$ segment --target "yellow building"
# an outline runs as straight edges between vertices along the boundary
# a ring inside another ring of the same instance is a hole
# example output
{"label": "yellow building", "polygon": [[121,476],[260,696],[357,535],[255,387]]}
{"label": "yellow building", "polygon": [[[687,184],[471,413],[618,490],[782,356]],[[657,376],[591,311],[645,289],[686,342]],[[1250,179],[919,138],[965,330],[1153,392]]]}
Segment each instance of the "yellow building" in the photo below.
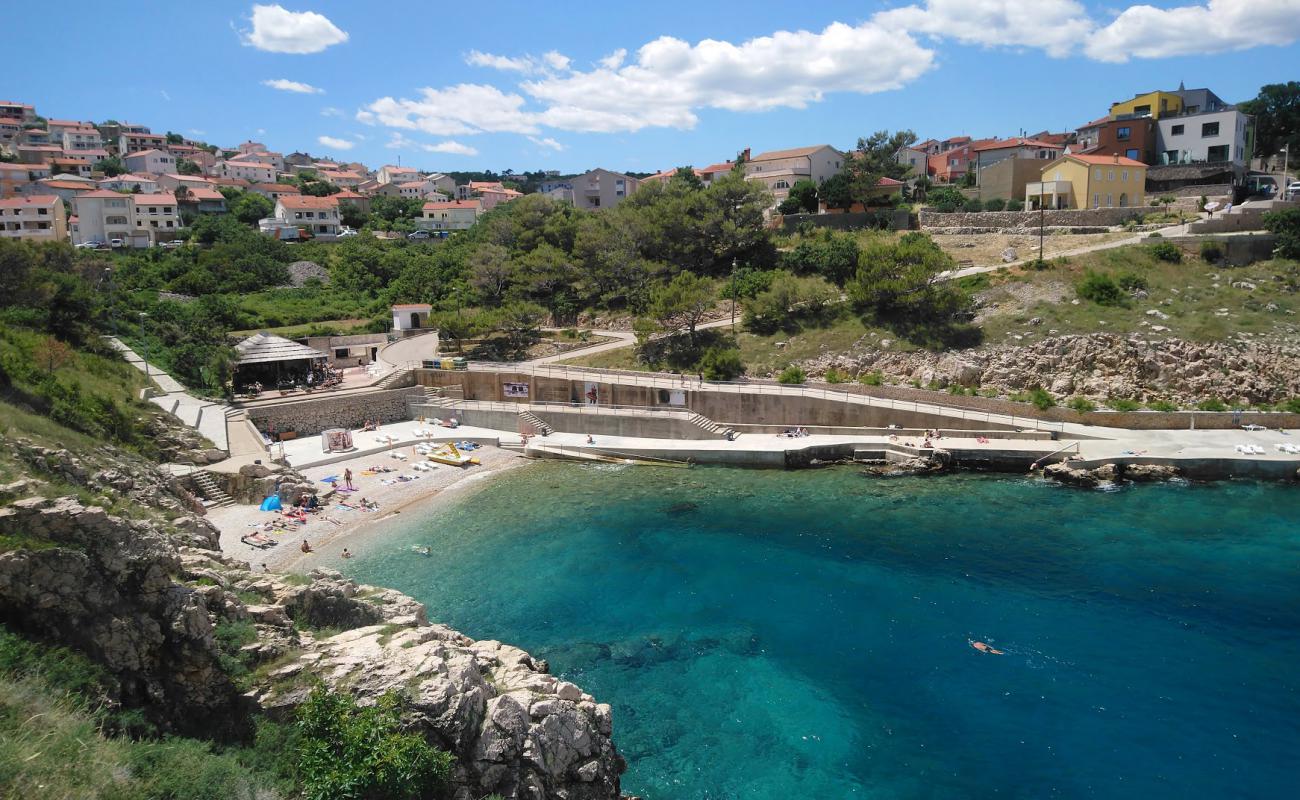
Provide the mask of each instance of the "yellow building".
{"label": "yellow building", "polygon": [[1139,95],[1127,101],[1116,103],[1111,106],[1109,115],[1112,120],[1121,116],[1148,117],[1158,119],[1164,116],[1176,115],[1181,112],[1183,105],[1182,97],[1178,93],[1161,91],[1154,91]]}
{"label": "yellow building", "polygon": [[1026,184],[1025,208],[1035,210],[1041,206],[1050,209],[1082,209],[1091,208],[1142,207],[1145,203],[1145,183],[1147,166],[1141,162],[1118,156],[1094,156],[1069,154],[1052,161],[1042,168],[1039,182]]}

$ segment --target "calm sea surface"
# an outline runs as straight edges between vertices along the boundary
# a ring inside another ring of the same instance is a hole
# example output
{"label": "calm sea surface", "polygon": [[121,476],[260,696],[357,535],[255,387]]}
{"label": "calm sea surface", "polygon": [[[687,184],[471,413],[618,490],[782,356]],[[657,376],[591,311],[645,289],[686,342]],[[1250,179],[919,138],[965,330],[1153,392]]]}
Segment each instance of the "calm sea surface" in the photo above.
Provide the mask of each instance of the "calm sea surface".
{"label": "calm sea surface", "polygon": [[[1139,486],[1111,492],[1079,491],[1012,477],[868,478],[849,468],[793,472],[698,468],[687,470],[542,464],[514,472],[447,508],[404,519],[342,567],[355,578],[404,590],[430,605],[430,616],[475,637],[505,640],[548,660],[553,671],[614,706],[615,741],[630,763],[623,790],[654,800],[832,798],[1293,798],[1300,778],[1300,489],[1253,483]],[[987,641],[1006,655],[983,655],[968,640]],[[432,558],[412,554],[412,544],[431,546]]]}

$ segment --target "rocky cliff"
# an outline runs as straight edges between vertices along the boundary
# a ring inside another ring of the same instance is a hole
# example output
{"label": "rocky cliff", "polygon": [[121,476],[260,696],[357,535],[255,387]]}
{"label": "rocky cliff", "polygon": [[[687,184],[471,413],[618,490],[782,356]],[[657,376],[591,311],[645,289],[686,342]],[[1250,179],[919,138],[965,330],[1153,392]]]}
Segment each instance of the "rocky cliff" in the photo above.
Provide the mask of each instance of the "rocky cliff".
{"label": "rocky cliff", "polygon": [[905,383],[915,381],[924,387],[956,385],[979,388],[1009,395],[1039,386],[1060,397],[1081,396],[1103,402],[1114,397],[1145,402],[1160,399],[1188,406],[1209,398],[1243,401],[1250,404],[1273,403],[1300,396],[1300,348],[1294,345],[1250,344],[1234,341],[1203,343],[1174,340],[1151,341],[1136,337],[1094,334],[1053,337],[1028,345],[986,347],[947,353],[899,352],[865,347],[845,353],[823,355],[801,364],[809,376],[820,377],[833,368],[855,375],[879,370],[887,382]]}
{"label": "rocky cliff", "polygon": [[[626,766],[613,745],[611,708],[549,673],[545,663],[516,648],[493,641],[477,641],[428,620],[424,606],[400,592],[357,584],[330,570],[319,570],[306,577],[258,573],[220,552],[217,533],[171,476],[111,448],[80,455],[19,440],[1,442],[31,467],[31,477],[0,488],[0,621],[35,638],[76,648],[108,667],[120,685],[114,701],[142,709],[165,730],[238,737],[256,713],[287,716],[318,681],[353,694],[364,704],[394,689],[405,695],[407,723],[456,757],[453,798],[469,800],[496,793],[509,798],[618,799],[619,777]],[[221,630],[236,629],[257,633],[234,652]]]}

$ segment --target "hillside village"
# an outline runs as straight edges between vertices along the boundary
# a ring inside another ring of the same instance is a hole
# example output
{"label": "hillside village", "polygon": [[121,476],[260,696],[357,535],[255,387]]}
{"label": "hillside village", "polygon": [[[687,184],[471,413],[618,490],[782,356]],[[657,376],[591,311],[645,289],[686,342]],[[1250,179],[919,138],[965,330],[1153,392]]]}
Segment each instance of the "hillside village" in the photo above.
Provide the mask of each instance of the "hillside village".
{"label": "hillside village", "polygon": [[[2,102],[0,106],[0,236],[38,241],[70,241],[81,248],[180,246],[198,216],[231,214],[282,241],[331,241],[368,227],[378,237],[402,234],[412,239],[441,238],[473,226],[482,214],[531,192],[583,209],[598,210],[616,206],[644,185],[671,181],[680,168],[638,176],[597,168],[579,175],[507,172],[496,180],[458,180],[447,173],[389,164],[377,167],[319,158],[305,152],[282,154],[250,140],[226,149],[143,125],[112,120],[100,123],[41,117],[32,103]],[[928,199],[934,189],[956,188],[961,195],[937,192],[928,207],[941,211],[1068,210],[1143,208],[1158,198],[1203,197],[1225,207],[1252,195],[1282,197],[1288,188],[1265,168],[1286,167],[1255,151],[1255,119],[1206,88],[1191,89],[1148,91],[1112,105],[1106,114],[1071,131],[982,138],[962,135],[916,141],[914,136],[893,136],[892,164],[867,191],[850,189],[847,171],[852,152],[821,144],[753,153],[746,147],[733,158],[699,168],[683,167],[707,188],[717,176],[736,170],[771,191],[773,213],[847,214]],[[377,204],[384,207],[382,219],[371,215]],[[892,227],[909,227],[906,216]]]}

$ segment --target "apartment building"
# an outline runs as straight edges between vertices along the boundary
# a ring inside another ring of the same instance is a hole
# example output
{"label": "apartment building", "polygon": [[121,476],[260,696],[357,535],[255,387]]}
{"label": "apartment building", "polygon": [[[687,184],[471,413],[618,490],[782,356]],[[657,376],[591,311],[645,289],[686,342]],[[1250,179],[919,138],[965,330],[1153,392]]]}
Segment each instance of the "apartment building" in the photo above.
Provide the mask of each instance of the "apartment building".
{"label": "apartment building", "polygon": [[92,126],[82,125],[62,129],[60,133],[62,147],[66,151],[71,152],[75,151],[102,150],[104,143],[99,131]]}
{"label": "apartment building", "polygon": [[150,194],[158,191],[160,187],[157,176],[130,173],[126,173],[114,177],[102,179],[96,182],[99,189],[113,191]]}
{"label": "apartment building", "polygon": [[156,149],[146,149],[122,156],[123,163],[129,171],[148,174],[160,175],[177,172],[177,158],[167,151]]}
{"label": "apartment building", "polygon": [[110,243],[116,240],[126,245],[135,232],[133,216],[132,195],[102,189],[78,195],[72,202],[75,221],[71,224],[73,244],[92,243]]}
{"label": "apartment building", "polygon": [[799,180],[810,179],[817,185],[843,170],[844,154],[827,144],[807,147],[764,152],[745,160],[744,168],[746,180],[762,182],[771,191],[777,203],[788,197],[790,188]]}
{"label": "apartment building", "polygon": [[1049,161],[1061,156],[1064,146],[1048,142],[1020,137],[1004,140],[995,140],[972,147],[975,158],[975,167],[977,171],[1006,159],[1032,159]]}
{"label": "apartment building", "polygon": [[165,135],[142,132],[124,132],[118,137],[117,146],[118,154],[123,157],[136,153],[149,150],[163,150],[168,143]]}
{"label": "apartment building", "polygon": [[420,176],[418,170],[408,167],[385,165],[380,168],[377,174],[376,178],[380,184],[392,183],[395,184],[407,183],[419,180]]}
{"label": "apartment building", "polygon": [[0,117],[15,118],[19,119],[21,123],[31,123],[36,121],[36,113],[33,105],[18,103],[10,101],[0,101]]}
{"label": "apartment building", "polygon": [[1254,119],[1232,107],[1215,110],[1164,116],[1157,123],[1157,164],[1229,163],[1242,171],[1253,157]]}
{"label": "apartment building", "polygon": [[237,161],[233,159],[217,161],[212,170],[214,176],[224,178],[234,178],[243,180],[253,183],[275,183],[277,172],[273,166],[255,161]]}
{"label": "apartment building", "polygon": [[134,225],[131,244],[137,247],[149,246],[174,239],[176,233],[182,226],[179,210],[179,204],[175,194],[163,192],[148,194],[131,195]]}
{"label": "apartment building", "polygon": [[[573,204],[576,208],[589,209],[609,208],[619,204],[639,188],[639,181],[626,175],[598,168],[572,179]],[[506,191],[498,183],[498,188],[487,190],[493,193]]]}
{"label": "apartment building", "polygon": [[307,232],[314,238],[330,240],[337,236],[340,223],[338,200],[333,197],[319,197],[304,195],[284,195],[277,199],[274,212],[274,221],[281,227],[291,226]]}
{"label": "apartment building", "polygon": [[275,201],[284,196],[294,196],[301,195],[301,190],[296,186],[288,184],[260,183],[251,185],[247,190],[264,197],[270,200]]}
{"label": "apartment building", "polygon": [[63,201],[55,195],[42,194],[23,197],[0,199],[0,237],[36,241],[66,241],[68,237],[68,221]]}
{"label": "apartment building", "polygon": [[415,223],[423,230],[445,234],[454,231],[467,229],[473,226],[483,209],[479,200],[454,200],[452,201],[433,201],[425,203],[422,208],[422,217]]}

